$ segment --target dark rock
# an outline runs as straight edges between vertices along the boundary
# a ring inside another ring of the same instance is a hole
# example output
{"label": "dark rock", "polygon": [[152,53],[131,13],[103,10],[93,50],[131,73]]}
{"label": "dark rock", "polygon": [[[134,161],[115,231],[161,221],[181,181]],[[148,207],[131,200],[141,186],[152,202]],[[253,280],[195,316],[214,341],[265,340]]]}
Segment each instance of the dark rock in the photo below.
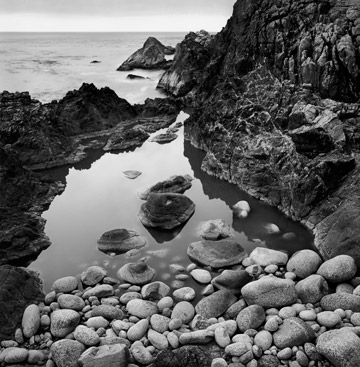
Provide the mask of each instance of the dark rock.
{"label": "dark rock", "polygon": [[169,66],[169,62],[166,60],[165,55],[169,55],[174,53],[174,49],[170,46],[166,47],[154,37],[149,37],[145,42],[142,48],[138,50],[133,54],[119,66],[118,71],[129,71],[135,68],[146,69],[163,69]]}
{"label": "dark rock", "polygon": [[0,315],[0,341],[12,339],[14,338],[16,328],[21,327],[21,323],[24,310],[31,304],[40,302],[44,300],[44,296],[42,288],[42,282],[38,274],[33,271],[23,268],[14,267],[9,265],[2,265],[0,268],[0,306],[1,310]]}
{"label": "dark rock", "polygon": [[104,233],[97,242],[97,246],[99,250],[103,252],[108,254],[110,253],[121,254],[133,249],[140,249],[146,245],[146,240],[142,237],[136,232],[132,230],[122,229],[115,229]]}
{"label": "dark rock", "polygon": [[179,136],[175,133],[171,133],[167,132],[165,133],[159,134],[152,138],[151,140],[152,142],[156,142],[160,144],[164,144],[169,143],[177,138]]}
{"label": "dark rock", "polygon": [[183,96],[193,88],[203,77],[204,68],[211,58],[211,50],[210,46],[212,38],[210,34],[203,30],[196,33],[190,32],[185,38],[177,47],[173,63],[167,71],[163,75],[158,83],[158,87],[175,96]]}
{"label": "dark rock", "polygon": [[210,367],[213,359],[216,358],[221,357],[221,348],[216,345],[210,344],[204,346],[197,346],[187,345],[175,350],[164,350],[160,352],[157,356],[155,362],[150,366],[155,367],[166,367],[170,366],[175,367]]}
{"label": "dark rock", "polygon": [[207,319],[214,317],[218,317],[224,313],[230,306],[236,302],[237,298],[230,292],[226,290],[220,290],[208,296],[199,301],[195,307],[196,312],[200,315]]}
{"label": "dark rock", "polygon": [[90,62],[94,64],[100,63],[102,62],[98,60],[94,60]]}
{"label": "dark rock", "polygon": [[173,175],[169,179],[159,182],[148,189],[138,196],[143,200],[147,200],[151,194],[156,193],[178,193],[182,194],[192,186],[191,180],[192,182],[193,178],[188,175],[180,176],[182,175]]}
{"label": "dark rock", "polygon": [[130,150],[140,146],[149,138],[149,134],[145,132],[141,127],[135,127],[130,129],[113,134],[106,145],[103,149],[106,151],[111,151]]}
{"label": "dark rock", "polygon": [[135,80],[138,79],[145,79],[145,77],[133,74],[128,74],[127,77],[127,79]]}
{"label": "dark rock", "polygon": [[253,279],[246,270],[224,270],[220,275],[214,278],[211,282],[215,288],[228,290],[237,296],[241,294],[241,288],[246,284],[253,280]]}
{"label": "dark rock", "polygon": [[187,253],[191,260],[204,266],[210,266],[213,268],[221,268],[233,265],[240,264],[243,259],[247,256],[246,252],[240,244],[234,240],[228,239],[216,241],[202,241],[191,243],[188,248]]}
{"label": "dark rock", "polygon": [[142,204],[138,216],[143,225],[151,227],[158,227],[164,229],[172,229],[187,221],[195,211],[195,204],[190,199],[184,195],[175,193],[158,193],[156,194],[151,194],[146,203]]}
{"label": "dark rock", "polygon": [[278,358],[278,357],[271,355],[264,355],[259,359],[258,363],[258,367],[277,367],[280,365],[280,361]]}

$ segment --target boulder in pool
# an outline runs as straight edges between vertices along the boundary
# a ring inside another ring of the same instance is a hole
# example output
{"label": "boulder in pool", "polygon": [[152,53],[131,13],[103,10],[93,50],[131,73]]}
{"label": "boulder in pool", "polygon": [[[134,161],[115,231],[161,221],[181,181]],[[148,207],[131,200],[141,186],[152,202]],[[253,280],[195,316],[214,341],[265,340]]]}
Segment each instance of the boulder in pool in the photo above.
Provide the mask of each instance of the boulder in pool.
{"label": "boulder in pool", "polygon": [[146,202],[142,204],[138,216],[143,225],[153,227],[169,230],[178,226],[187,221],[195,211],[195,204],[187,196],[176,193],[157,193],[155,194],[151,194]]}
{"label": "boulder in pool", "polygon": [[213,268],[221,268],[230,266],[240,264],[245,257],[247,257],[247,254],[243,247],[236,241],[232,239],[226,239],[222,240],[216,241],[211,241],[207,240],[195,242],[190,244],[188,248],[187,253],[190,259],[195,262],[204,266],[209,266]]}
{"label": "boulder in pool", "polygon": [[156,271],[145,263],[139,262],[141,263],[129,263],[120,268],[118,272],[118,277],[127,282],[134,285],[143,285],[151,282],[154,277],[155,277]]}
{"label": "boulder in pool", "polygon": [[134,249],[139,249],[145,246],[146,242],[145,238],[141,237],[136,231],[124,229],[113,229],[115,230],[108,231],[103,234],[97,242],[97,246],[99,250],[107,254],[122,254]]}
{"label": "boulder in pool", "polygon": [[199,232],[199,235],[206,240],[217,240],[226,238],[231,237],[233,237],[233,232],[232,227],[223,220],[221,219],[216,219],[214,220],[210,220],[205,222],[201,224]]}
{"label": "boulder in pool", "polygon": [[147,200],[151,194],[156,193],[178,193],[182,194],[192,186],[191,180],[192,182],[193,178],[189,175],[174,175],[163,181],[157,183],[149,188],[145,191],[139,194],[139,197],[143,200]]}

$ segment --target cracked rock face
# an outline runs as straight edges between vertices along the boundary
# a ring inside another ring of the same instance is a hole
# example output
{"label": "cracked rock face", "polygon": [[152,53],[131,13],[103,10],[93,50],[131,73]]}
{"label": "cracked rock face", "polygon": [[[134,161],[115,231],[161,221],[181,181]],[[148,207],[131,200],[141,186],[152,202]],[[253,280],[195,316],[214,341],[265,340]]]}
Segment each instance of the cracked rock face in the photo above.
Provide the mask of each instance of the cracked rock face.
{"label": "cracked rock face", "polygon": [[[160,87],[196,108],[185,124],[185,136],[195,146],[207,152],[201,168],[208,173],[234,183],[255,197],[260,198],[277,207],[295,220],[301,220],[314,230],[316,245],[325,259],[344,253],[354,256],[359,265],[360,253],[357,249],[359,216],[355,203],[360,194],[358,187],[359,175],[358,167],[360,107],[357,101],[360,96],[360,4],[353,0],[321,1],[261,1],[239,0],[235,3],[233,14],[226,27],[201,49],[190,42],[194,37],[189,34],[179,46],[173,64],[160,81]],[[190,57],[199,49],[199,60]],[[197,75],[195,83],[188,75]]]}

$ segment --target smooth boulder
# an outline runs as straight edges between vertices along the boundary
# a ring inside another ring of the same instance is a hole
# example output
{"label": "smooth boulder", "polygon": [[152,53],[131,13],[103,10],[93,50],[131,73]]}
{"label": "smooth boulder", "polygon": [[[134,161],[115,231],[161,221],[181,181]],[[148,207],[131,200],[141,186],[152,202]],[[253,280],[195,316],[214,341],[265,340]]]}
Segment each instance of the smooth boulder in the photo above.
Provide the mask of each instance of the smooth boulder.
{"label": "smooth boulder", "polygon": [[187,250],[187,254],[191,260],[204,266],[209,266],[213,268],[220,268],[238,264],[247,256],[247,254],[243,247],[236,241],[231,239],[223,239],[225,240],[213,241],[201,241],[195,242],[190,244]]}
{"label": "smooth boulder", "polygon": [[295,288],[295,283],[289,279],[282,279],[272,276],[266,276],[249,283],[242,288],[241,293],[248,305],[257,304],[262,306],[265,308],[270,308],[275,307],[275,308],[287,306],[296,303],[297,295]]}
{"label": "smooth boulder", "polygon": [[262,266],[265,267],[269,265],[286,265],[286,264],[288,260],[288,255],[285,253],[281,251],[273,250],[268,248],[262,247],[258,247],[253,250],[249,256],[249,257],[254,263]]}
{"label": "smooth boulder", "polygon": [[295,288],[299,298],[300,298],[303,303],[312,303],[314,304],[318,302],[325,296],[329,293],[329,287],[327,282],[321,275],[313,274],[295,284]]}
{"label": "smooth boulder", "polygon": [[297,277],[302,278],[302,279],[316,273],[322,262],[321,257],[313,250],[306,249],[297,252],[290,258],[286,266],[287,271],[295,273]]}
{"label": "smooth boulder", "polygon": [[97,246],[99,250],[107,254],[122,254],[134,249],[140,249],[146,245],[146,240],[142,237],[135,231],[122,228],[123,229],[115,229],[104,233],[97,242]]}
{"label": "smooth boulder", "polygon": [[196,313],[206,318],[218,317],[221,315],[233,304],[237,301],[237,298],[230,292],[226,290],[220,290],[215,292],[209,296],[204,298],[200,301],[199,301],[195,307]]}
{"label": "smooth boulder", "polygon": [[146,202],[142,204],[138,216],[139,220],[146,226],[159,228],[169,230],[174,228],[186,222],[191,217],[195,210],[195,204],[187,196],[176,193],[158,193],[154,194],[151,194]]}
{"label": "smooth boulder", "polygon": [[317,274],[321,275],[327,280],[336,283],[340,283],[350,279],[356,275],[357,269],[356,263],[353,257],[346,255],[339,255],[335,257],[326,261],[321,265],[317,271]]}

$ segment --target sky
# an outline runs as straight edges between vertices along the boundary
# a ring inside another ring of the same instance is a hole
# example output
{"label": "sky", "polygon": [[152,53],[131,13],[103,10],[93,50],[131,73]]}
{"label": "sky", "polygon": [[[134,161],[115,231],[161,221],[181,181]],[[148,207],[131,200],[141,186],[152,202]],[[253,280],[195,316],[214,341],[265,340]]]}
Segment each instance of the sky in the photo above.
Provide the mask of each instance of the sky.
{"label": "sky", "polygon": [[73,32],[99,32],[172,31],[196,31],[202,29],[212,32],[220,31],[232,13],[232,7],[236,0],[0,0],[0,32],[52,32],[62,32],[66,31]]}

